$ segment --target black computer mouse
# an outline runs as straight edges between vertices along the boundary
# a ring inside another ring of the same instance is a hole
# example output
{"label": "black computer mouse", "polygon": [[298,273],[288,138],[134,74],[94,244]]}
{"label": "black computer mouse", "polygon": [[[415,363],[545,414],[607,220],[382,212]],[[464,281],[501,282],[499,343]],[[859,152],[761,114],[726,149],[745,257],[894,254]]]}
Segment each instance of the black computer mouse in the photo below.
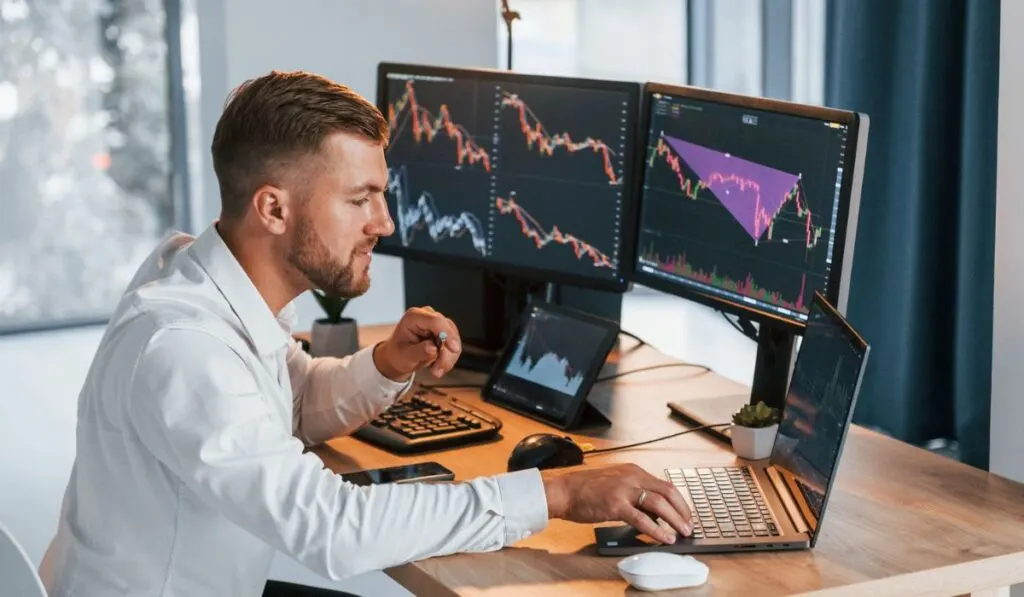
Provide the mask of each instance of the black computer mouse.
{"label": "black computer mouse", "polygon": [[546,469],[573,466],[583,463],[583,452],[580,446],[569,437],[546,433],[537,433],[526,437],[518,443],[511,453],[508,462],[508,471],[512,472],[531,468]]}

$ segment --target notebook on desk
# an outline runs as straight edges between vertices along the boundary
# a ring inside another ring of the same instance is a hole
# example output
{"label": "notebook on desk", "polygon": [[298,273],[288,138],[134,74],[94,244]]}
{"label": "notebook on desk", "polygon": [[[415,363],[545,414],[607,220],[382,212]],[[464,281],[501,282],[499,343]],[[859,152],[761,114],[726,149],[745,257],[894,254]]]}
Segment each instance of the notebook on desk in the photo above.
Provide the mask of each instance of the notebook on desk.
{"label": "notebook on desk", "polygon": [[676,553],[726,552],[812,548],[817,541],[869,355],[869,346],[833,306],[817,293],[812,304],[803,341],[794,369],[773,450],[767,462],[732,466],[692,467],[682,463],[664,472],[686,499],[693,514],[694,531],[691,537],[679,537],[675,544],[663,544],[637,532],[632,526],[602,527],[595,529],[599,555],[626,555],[647,551],[666,551]]}

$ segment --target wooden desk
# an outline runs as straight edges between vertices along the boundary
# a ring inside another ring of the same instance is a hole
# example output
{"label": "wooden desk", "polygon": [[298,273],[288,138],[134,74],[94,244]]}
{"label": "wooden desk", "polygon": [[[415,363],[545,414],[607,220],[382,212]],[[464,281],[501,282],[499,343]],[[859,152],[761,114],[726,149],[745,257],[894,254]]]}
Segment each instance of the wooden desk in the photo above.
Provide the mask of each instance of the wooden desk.
{"label": "wooden desk", "polygon": [[[818,544],[814,550],[698,556],[711,568],[708,585],[661,595],[763,595],[794,594],[877,596],[882,595],[1009,595],[1008,585],[1024,582],[1024,486],[854,426],[848,439]],[[618,558],[595,555],[593,526],[552,520],[546,530],[505,550],[486,554],[463,554],[434,558],[386,570],[391,577],[417,595],[641,595],[622,580],[615,569]],[[596,435],[569,434],[578,439],[604,448],[681,431],[682,426],[670,416],[665,401],[745,394],[748,388],[698,370],[668,368],[628,376],[595,387],[592,400],[614,423]],[[409,457],[396,456],[351,438],[339,438],[315,449],[327,466],[338,472],[433,459],[455,471],[458,481],[504,472],[509,452],[524,435],[553,429],[481,401],[475,390],[445,390],[504,420],[503,437],[499,442]],[[733,453],[698,432],[642,447],[588,457],[585,467],[618,461],[637,463],[659,477],[665,467],[734,462]],[[672,360],[647,346],[606,367],[605,374]],[[360,330],[364,345],[382,339],[391,327],[375,326]],[[483,382],[483,375],[454,371],[442,383]],[[442,382],[425,373],[417,379],[426,384]]]}

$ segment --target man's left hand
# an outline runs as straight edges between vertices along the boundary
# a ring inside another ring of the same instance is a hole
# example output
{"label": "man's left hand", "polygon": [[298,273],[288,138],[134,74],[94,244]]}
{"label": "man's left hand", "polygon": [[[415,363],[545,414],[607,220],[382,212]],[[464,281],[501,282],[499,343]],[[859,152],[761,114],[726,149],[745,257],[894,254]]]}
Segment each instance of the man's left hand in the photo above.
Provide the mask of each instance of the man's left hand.
{"label": "man's left hand", "polygon": [[[429,366],[434,377],[441,377],[453,368],[458,359],[462,349],[461,342],[457,328],[452,321],[430,307],[421,307],[408,309],[396,326],[390,337],[375,348],[373,356],[375,364],[382,375],[396,381],[406,381],[418,370]],[[447,336],[444,343],[438,346],[438,338],[443,331]]]}

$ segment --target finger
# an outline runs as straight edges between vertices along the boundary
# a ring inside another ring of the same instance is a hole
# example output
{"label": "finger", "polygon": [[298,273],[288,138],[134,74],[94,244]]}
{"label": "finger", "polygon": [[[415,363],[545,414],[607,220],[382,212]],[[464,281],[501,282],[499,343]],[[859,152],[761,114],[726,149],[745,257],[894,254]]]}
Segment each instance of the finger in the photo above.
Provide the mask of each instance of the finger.
{"label": "finger", "polygon": [[675,535],[668,530],[655,523],[647,514],[638,509],[631,506],[626,516],[624,521],[634,527],[640,532],[649,536],[663,543],[670,544],[675,543]]}
{"label": "finger", "polygon": [[685,536],[689,536],[691,532],[688,522],[670,501],[658,493],[649,492],[641,508],[650,514],[665,521],[679,533]]}
{"label": "finger", "polygon": [[674,486],[671,482],[660,480],[656,480],[657,482],[648,490],[652,490],[657,494],[665,498],[673,510],[679,514],[687,525],[692,526],[692,511],[688,502],[679,489]]}
{"label": "finger", "polygon": [[403,326],[414,336],[422,340],[436,341],[441,332],[445,332],[449,340],[458,333],[445,317],[435,312],[422,309],[414,309],[407,312],[403,320]]}
{"label": "finger", "polygon": [[430,366],[434,364],[439,355],[439,350],[433,339],[420,341],[416,346],[419,354],[415,357],[420,364],[420,366]]}
{"label": "finger", "polygon": [[448,372],[454,367],[460,353],[453,351],[448,348],[447,341],[441,348],[436,359],[431,366],[431,373],[437,377],[441,377]]}
{"label": "finger", "polygon": [[445,318],[450,328],[449,336],[446,342],[446,348],[455,353],[457,357],[462,352],[461,336],[457,327],[453,320],[449,318]]}

